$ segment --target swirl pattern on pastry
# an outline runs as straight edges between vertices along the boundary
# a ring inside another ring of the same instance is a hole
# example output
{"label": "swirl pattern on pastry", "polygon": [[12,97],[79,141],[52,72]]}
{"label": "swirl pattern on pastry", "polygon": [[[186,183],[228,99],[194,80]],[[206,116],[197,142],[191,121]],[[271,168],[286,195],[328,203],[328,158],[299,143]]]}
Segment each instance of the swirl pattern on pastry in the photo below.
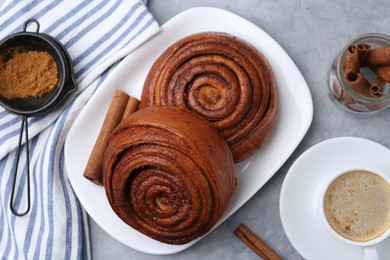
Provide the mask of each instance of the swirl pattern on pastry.
{"label": "swirl pattern on pastry", "polygon": [[234,175],[234,164],[231,153],[225,141],[214,128],[206,121],[188,110],[177,107],[164,106],[146,108],[131,115],[118,126],[111,135],[109,143],[105,153],[103,164],[104,184],[109,203],[118,216],[130,226],[152,238],[168,244],[183,244],[203,235],[211,229],[223,213],[232,195],[236,185],[236,179]]}
{"label": "swirl pattern on pastry", "polygon": [[178,106],[186,108],[198,114],[213,124],[226,140],[232,152],[235,163],[241,161],[254,153],[268,137],[276,122],[278,108],[276,90],[272,72],[265,58],[253,47],[240,39],[224,33],[206,32],[188,36],[170,46],[154,63],[145,81],[141,101],[141,107],[160,105]]}

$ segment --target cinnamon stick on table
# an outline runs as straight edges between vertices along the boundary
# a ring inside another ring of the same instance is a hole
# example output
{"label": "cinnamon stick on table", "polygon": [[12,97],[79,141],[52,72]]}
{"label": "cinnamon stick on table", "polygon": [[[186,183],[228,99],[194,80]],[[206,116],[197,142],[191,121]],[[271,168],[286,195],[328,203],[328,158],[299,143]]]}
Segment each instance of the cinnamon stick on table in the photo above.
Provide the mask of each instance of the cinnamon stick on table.
{"label": "cinnamon stick on table", "polygon": [[240,239],[254,252],[265,260],[280,260],[281,258],[267,245],[243,224],[240,224],[234,232],[235,235]]}
{"label": "cinnamon stick on table", "polygon": [[120,90],[116,90],[113,97],[107,113],[94,146],[91,153],[83,176],[92,182],[98,185],[103,186],[103,182],[102,163],[105,150],[106,149],[109,137],[112,132],[121,121],[123,118],[126,110],[126,116],[136,111],[138,108],[139,101],[135,98],[131,97],[127,94]]}

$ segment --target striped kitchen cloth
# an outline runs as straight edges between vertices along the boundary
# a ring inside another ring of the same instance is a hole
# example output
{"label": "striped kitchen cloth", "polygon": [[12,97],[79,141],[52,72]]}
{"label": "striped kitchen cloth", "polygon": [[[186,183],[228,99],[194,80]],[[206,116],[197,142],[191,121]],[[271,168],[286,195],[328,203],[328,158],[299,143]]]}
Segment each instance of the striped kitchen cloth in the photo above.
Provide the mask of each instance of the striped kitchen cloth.
{"label": "striped kitchen cloth", "polygon": [[[71,125],[85,104],[117,63],[128,54],[159,31],[159,26],[142,1],[134,0],[61,1],[55,0],[36,1],[28,0],[0,0],[0,39],[23,30],[24,22],[32,17],[40,22],[40,32],[56,37],[67,49],[73,61],[75,77],[78,84],[78,90],[69,97],[64,104],[48,114],[29,118],[29,134],[31,181],[31,209],[26,216],[16,217],[11,213],[9,205],[15,165],[21,118],[11,114],[0,107],[0,256],[4,259],[90,259],[89,236],[86,214],[74,194],[64,172],[64,141]],[[26,174],[25,145],[23,145],[19,165],[19,175],[23,176],[17,183],[14,205],[18,212],[26,209]],[[27,31],[36,29],[28,27]]]}

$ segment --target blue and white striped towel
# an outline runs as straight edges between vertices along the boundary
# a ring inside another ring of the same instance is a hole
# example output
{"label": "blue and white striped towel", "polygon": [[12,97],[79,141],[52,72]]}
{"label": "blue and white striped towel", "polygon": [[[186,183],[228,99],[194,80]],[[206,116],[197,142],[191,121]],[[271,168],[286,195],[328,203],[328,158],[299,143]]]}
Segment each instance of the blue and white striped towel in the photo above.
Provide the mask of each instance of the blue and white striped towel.
{"label": "blue and white striped towel", "polygon": [[[12,115],[0,108],[0,255],[4,259],[90,259],[88,227],[85,213],[74,194],[64,172],[64,141],[71,125],[85,104],[107,75],[114,64],[159,31],[159,26],[141,0],[58,1],[60,0],[43,1],[0,0],[0,38],[22,31],[24,22],[30,18],[36,18],[40,23],[40,32],[49,34],[60,40],[67,49],[73,61],[78,89],[62,106],[46,115],[29,118],[31,186],[31,210],[25,217],[15,217],[8,208],[15,164],[16,150],[21,121],[20,117]],[[21,178],[15,194],[15,208],[22,212],[26,207],[26,178]],[[24,170],[22,176],[26,174],[25,150],[23,146],[19,168]],[[35,31],[35,27],[27,30]]]}

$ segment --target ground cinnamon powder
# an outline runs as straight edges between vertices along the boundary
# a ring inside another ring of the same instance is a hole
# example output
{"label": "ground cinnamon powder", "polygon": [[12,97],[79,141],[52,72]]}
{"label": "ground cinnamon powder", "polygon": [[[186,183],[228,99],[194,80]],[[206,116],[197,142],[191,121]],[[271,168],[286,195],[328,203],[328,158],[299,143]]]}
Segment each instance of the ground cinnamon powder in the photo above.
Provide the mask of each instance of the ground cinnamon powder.
{"label": "ground cinnamon powder", "polygon": [[[24,52],[18,52],[14,53],[13,57],[6,62],[0,61],[0,95],[7,99],[37,97],[44,95],[54,89],[58,81],[58,76],[57,65],[52,56],[48,52],[42,51],[26,51]],[[0,59],[3,60],[1,56]]]}

